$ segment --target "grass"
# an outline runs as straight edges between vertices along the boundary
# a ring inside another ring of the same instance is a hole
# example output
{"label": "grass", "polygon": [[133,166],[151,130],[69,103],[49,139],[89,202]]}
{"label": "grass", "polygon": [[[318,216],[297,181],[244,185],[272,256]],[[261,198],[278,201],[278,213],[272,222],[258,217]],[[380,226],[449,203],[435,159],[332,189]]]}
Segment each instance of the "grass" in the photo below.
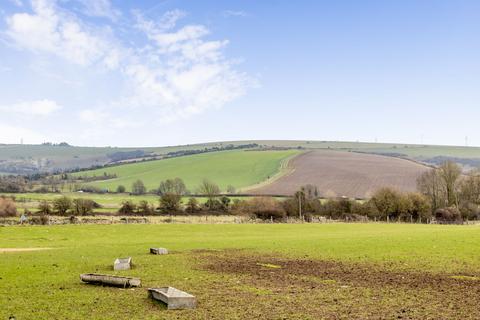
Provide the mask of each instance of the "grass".
{"label": "grass", "polygon": [[123,185],[130,191],[132,183],[138,179],[143,181],[148,190],[157,188],[162,180],[178,177],[183,179],[188,189],[194,191],[205,178],[217,183],[224,192],[229,184],[238,189],[259,183],[276,174],[280,168],[282,161],[299,152],[294,150],[287,150],[283,151],[232,151],[208,153],[167,159],[130,164],[82,172],[77,175],[96,176],[102,176],[105,172],[109,174],[116,174],[118,178],[101,181],[97,181],[89,184],[115,191],[118,185]]}
{"label": "grass", "polygon": [[[478,276],[480,265],[480,226],[411,225],[405,224],[337,224],[185,225],[84,225],[9,227],[0,228],[0,248],[50,247],[54,249],[42,251],[0,253],[0,319],[14,315],[18,319],[213,319],[269,318],[310,319],[316,318],[312,313],[317,307],[342,317],[341,306],[351,299],[357,305],[372,301],[372,291],[360,288],[356,290],[328,278],[318,281],[321,290],[309,289],[304,293],[292,283],[284,292],[267,284],[251,283],[245,278],[236,274],[211,272],[200,268],[198,263],[203,261],[199,250],[241,249],[244,254],[286,257],[293,259],[323,259],[355,263],[376,264],[399,272],[405,270],[430,273],[449,273],[452,277],[469,277],[468,285],[476,285],[478,281],[469,280]],[[190,311],[169,311],[147,298],[146,287],[168,285],[194,293],[199,299],[198,309]],[[86,272],[111,273],[141,277],[144,288],[126,290],[81,284],[78,275]],[[400,305],[409,299],[402,288],[396,288],[394,293],[374,303],[382,305]],[[114,258],[132,256],[135,267],[131,271],[113,272],[112,267]],[[166,247],[173,253],[164,257],[148,255],[148,248],[156,246]],[[257,267],[269,272],[284,272],[283,268]],[[426,308],[442,308],[429,301],[425,301]],[[295,296],[305,298],[309,305],[302,305]],[[276,265],[265,259],[257,262],[266,265]],[[418,288],[415,302],[424,294]],[[361,296],[354,296],[357,291],[368,295],[368,299]],[[449,315],[436,314],[438,318]]]}

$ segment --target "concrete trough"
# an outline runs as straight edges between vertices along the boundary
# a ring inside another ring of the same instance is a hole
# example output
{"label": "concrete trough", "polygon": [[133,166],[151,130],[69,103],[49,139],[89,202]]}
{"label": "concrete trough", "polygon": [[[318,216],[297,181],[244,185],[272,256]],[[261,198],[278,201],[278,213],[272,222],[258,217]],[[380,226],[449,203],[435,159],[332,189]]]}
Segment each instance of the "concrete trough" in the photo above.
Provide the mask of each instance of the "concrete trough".
{"label": "concrete trough", "polygon": [[154,299],[162,302],[166,304],[169,310],[180,309],[192,309],[196,308],[197,302],[195,296],[192,295],[185,292],[172,287],[161,287],[159,288],[148,288],[149,295]]}
{"label": "concrete trough", "polygon": [[130,270],[131,268],[131,266],[132,258],[130,257],[126,258],[117,258],[114,262],[114,270]]}
{"label": "concrete trough", "polygon": [[97,284],[111,286],[121,287],[126,288],[133,287],[137,287],[141,286],[141,280],[138,278],[129,277],[125,277],[110,275],[99,274],[95,274],[89,273],[91,274],[81,274],[80,277],[81,281],[92,284]]}
{"label": "concrete trough", "polygon": [[168,254],[168,250],[165,248],[150,248],[150,253],[152,254],[159,255],[163,255]]}

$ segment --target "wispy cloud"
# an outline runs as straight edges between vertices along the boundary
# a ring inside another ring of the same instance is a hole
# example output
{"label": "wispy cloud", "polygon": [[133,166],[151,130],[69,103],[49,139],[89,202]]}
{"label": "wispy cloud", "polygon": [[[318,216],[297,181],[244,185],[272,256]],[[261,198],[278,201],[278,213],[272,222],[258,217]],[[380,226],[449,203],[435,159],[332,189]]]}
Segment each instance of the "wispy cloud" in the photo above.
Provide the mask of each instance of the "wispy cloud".
{"label": "wispy cloud", "polygon": [[[79,116],[92,126],[101,125],[119,129],[128,126],[128,123],[156,125],[163,122],[169,122],[185,118],[213,109],[217,109],[245,94],[246,90],[255,85],[255,80],[243,72],[237,70],[237,63],[225,55],[224,49],[228,44],[228,40],[210,40],[212,33],[204,24],[179,24],[188,13],[178,10],[165,12],[162,16],[154,20],[145,17],[138,11],[133,12],[134,23],[129,32],[137,34],[136,41],[125,41],[115,28],[90,24],[75,13],[60,6],[55,1],[39,0],[32,0],[33,13],[17,13],[8,17],[6,34],[16,47],[38,54],[56,56],[67,62],[95,73],[99,67],[116,74],[122,79],[124,89],[121,95],[113,92],[109,101],[104,101],[100,107],[91,107]],[[114,10],[108,1],[100,1],[99,7],[89,7],[98,15],[103,12]],[[94,120],[100,117],[104,120],[99,124]],[[134,43],[143,43],[140,47]],[[81,1],[85,4],[90,1]]]}
{"label": "wispy cloud", "polygon": [[23,2],[20,0],[9,0],[11,3],[19,7],[22,7],[23,6]]}
{"label": "wispy cloud", "polygon": [[15,103],[10,105],[6,105],[0,106],[0,110],[4,112],[15,113],[34,116],[46,116],[63,108],[54,101],[46,99],[42,100],[30,101],[26,101]]}
{"label": "wispy cloud", "polygon": [[83,13],[90,16],[107,18],[113,21],[117,21],[121,15],[121,11],[114,8],[112,4],[109,0],[78,0],[83,6]]}
{"label": "wispy cloud", "polygon": [[222,12],[222,13],[224,17],[247,17],[248,15],[248,13],[244,11],[238,10],[226,10]]}

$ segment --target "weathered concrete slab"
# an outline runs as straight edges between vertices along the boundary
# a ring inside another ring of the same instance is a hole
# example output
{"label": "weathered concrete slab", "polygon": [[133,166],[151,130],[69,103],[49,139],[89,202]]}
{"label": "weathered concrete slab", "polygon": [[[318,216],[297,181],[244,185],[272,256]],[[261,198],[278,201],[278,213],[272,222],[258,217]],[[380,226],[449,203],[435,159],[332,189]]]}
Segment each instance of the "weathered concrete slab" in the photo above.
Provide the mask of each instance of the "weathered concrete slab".
{"label": "weathered concrete slab", "polygon": [[114,262],[114,270],[130,270],[131,268],[131,263],[132,261],[131,257],[126,257],[128,258],[117,258]]}
{"label": "weathered concrete slab", "polygon": [[88,283],[95,284],[100,284],[104,285],[122,287],[126,288],[131,287],[137,287],[141,286],[141,281],[139,278],[127,277],[116,276],[112,275],[96,274],[81,274],[80,277],[81,281]]}
{"label": "weathered concrete slab", "polygon": [[150,248],[150,252],[151,254],[162,255],[168,254],[168,250],[165,248]]}
{"label": "weathered concrete slab", "polygon": [[161,301],[166,304],[168,309],[192,309],[196,308],[197,302],[195,296],[192,295],[185,292],[172,287],[161,287],[159,288],[149,288],[148,290],[150,295],[153,299]]}

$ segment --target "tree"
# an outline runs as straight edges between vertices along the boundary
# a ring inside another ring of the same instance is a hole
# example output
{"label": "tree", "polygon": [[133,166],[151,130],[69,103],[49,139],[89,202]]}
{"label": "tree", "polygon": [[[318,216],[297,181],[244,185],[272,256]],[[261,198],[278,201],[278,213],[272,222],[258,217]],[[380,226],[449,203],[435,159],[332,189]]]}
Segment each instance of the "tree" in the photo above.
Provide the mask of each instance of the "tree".
{"label": "tree", "polygon": [[181,178],[177,178],[173,179],[168,179],[164,181],[161,182],[159,187],[157,192],[161,195],[169,193],[179,195],[185,195],[187,192],[186,186]]}
{"label": "tree", "polygon": [[214,183],[206,179],[204,179],[198,189],[198,193],[205,195],[208,199],[205,205],[209,210],[213,210],[216,206],[216,198],[220,192],[220,188]]}
{"label": "tree", "polygon": [[142,180],[136,180],[132,185],[132,194],[137,195],[142,195],[146,193],[146,188]]}
{"label": "tree", "polygon": [[126,190],[125,186],[121,185],[120,184],[117,188],[116,192],[119,193],[124,193]]}
{"label": "tree", "polygon": [[447,206],[454,206],[458,207],[458,200],[457,193],[458,181],[460,177],[462,172],[461,167],[457,164],[451,161],[445,161],[439,168],[439,174],[444,184],[446,194]]}
{"label": "tree", "polygon": [[69,198],[65,196],[58,198],[53,201],[53,209],[60,215],[66,215],[66,214],[72,207],[72,200]]}
{"label": "tree", "polygon": [[181,195],[179,195],[172,193],[164,193],[160,198],[160,208],[161,212],[166,213],[175,213],[179,211],[180,211]]}
{"label": "tree", "polygon": [[429,201],[427,197],[419,193],[409,193],[405,196],[408,202],[408,207],[407,212],[411,220],[417,221],[423,219],[427,219],[431,218],[432,214],[431,206]]}
{"label": "tree", "polygon": [[417,189],[423,194],[429,198],[431,203],[431,208],[433,212],[439,208],[444,207],[446,204],[444,186],[438,170],[436,169],[430,169],[421,175],[417,180]]}
{"label": "tree", "polygon": [[83,199],[79,198],[73,200],[73,210],[76,215],[89,215],[93,214],[93,209],[96,208],[100,207],[100,205],[94,201],[89,199]]}
{"label": "tree", "polygon": [[402,195],[396,191],[390,188],[381,188],[374,194],[371,200],[377,209],[379,213],[381,218],[390,219],[397,218],[405,209],[405,205],[402,201]]}

